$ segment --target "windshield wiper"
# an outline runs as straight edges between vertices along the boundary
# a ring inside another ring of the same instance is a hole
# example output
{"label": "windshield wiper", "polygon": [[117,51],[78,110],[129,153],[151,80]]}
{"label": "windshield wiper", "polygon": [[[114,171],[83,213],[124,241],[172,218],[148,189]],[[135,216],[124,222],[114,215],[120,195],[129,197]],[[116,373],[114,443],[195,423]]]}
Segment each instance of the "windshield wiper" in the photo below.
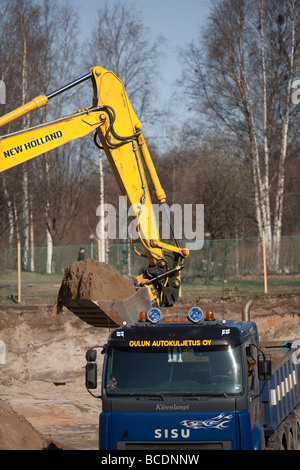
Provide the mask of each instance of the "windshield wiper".
{"label": "windshield wiper", "polygon": [[124,394],[124,395],[132,397],[144,397],[149,399],[150,398],[159,398],[163,401],[165,401],[165,398],[163,394],[159,393],[149,393],[145,394],[141,393],[127,393],[129,394]]}
{"label": "windshield wiper", "polygon": [[195,393],[186,393],[183,398],[185,399],[189,397],[217,397],[215,396],[227,398],[228,395],[224,392],[213,392],[199,393],[193,392]]}

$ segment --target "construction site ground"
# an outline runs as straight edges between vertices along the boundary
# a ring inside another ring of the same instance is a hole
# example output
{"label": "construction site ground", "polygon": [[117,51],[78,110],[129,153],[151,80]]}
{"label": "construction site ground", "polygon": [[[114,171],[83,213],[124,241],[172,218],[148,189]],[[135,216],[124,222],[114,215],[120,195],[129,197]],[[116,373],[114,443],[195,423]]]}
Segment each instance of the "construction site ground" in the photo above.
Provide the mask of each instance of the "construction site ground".
{"label": "construction site ground", "polygon": [[[55,449],[94,450],[98,449],[98,422],[101,409],[101,401],[91,396],[85,388],[85,352],[91,346],[104,344],[109,333],[107,329],[97,329],[83,322],[66,309],[58,315],[55,308],[55,297],[52,302],[24,302],[20,304],[6,300],[0,301],[0,450],[28,450]],[[261,340],[300,340],[300,292],[287,292],[279,294],[268,294],[258,293],[250,295],[254,301],[250,318],[257,322]],[[242,306],[249,296],[234,290],[224,296],[204,297],[197,291],[184,292],[178,304],[163,313],[186,314],[191,306],[198,305],[204,310],[212,309],[218,318],[241,319]]]}

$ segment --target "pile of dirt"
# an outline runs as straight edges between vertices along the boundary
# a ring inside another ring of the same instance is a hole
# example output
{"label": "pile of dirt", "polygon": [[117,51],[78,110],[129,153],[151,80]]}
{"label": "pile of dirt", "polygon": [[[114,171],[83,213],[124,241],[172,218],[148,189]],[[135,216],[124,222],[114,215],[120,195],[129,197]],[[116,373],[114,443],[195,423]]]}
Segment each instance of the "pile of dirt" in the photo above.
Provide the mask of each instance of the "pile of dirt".
{"label": "pile of dirt", "polygon": [[75,262],[66,268],[63,280],[58,295],[58,301],[61,299],[88,299],[94,301],[101,300],[114,301],[126,299],[135,293],[135,289],[134,285],[130,280],[123,276],[111,266],[105,263],[90,259]]}
{"label": "pile of dirt", "polygon": [[0,420],[1,424],[0,429],[0,450],[63,450],[64,448],[59,444],[53,441],[50,436],[45,436],[38,432],[23,415],[16,413],[8,402],[0,399]]}

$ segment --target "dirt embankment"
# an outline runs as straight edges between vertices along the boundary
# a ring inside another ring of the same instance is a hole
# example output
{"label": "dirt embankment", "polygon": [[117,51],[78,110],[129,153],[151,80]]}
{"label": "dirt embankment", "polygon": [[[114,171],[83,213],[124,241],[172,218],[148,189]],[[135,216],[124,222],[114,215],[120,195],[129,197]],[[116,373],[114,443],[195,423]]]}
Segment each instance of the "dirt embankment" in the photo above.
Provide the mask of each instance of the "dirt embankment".
{"label": "dirt embankment", "polygon": [[23,415],[16,412],[9,403],[0,399],[0,450],[67,450],[67,447],[53,441],[51,436],[45,436],[36,430],[31,424]]}
{"label": "dirt embankment", "polygon": [[[83,322],[65,309],[61,315],[54,314],[54,305],[47,306],[11,305],[0,305],[0,340],[5,347],[0,359],[0,410],[7,415],[7,420],[0,419],[0,449],[20,449],[31,444],[40,448],[49,448],[49,436],[58,448],[57,441],[62,448],[89,449],[96,449],[98,438],[98,420],[100,409],[100,402],[89,395],[85,387],[85,352],[92,346],[105,343],[108,333],[107,329],[96,329]],[[15,427],[17,417],[12,413],[7,413],[8,409],[3,407],[8,401],[21,420],[22,426]],[[29,423],[37,431],[30,440],[32,429]],[[35,438],[38,431],[40,439]],[[24,417],[28,421],[27,426]]]}

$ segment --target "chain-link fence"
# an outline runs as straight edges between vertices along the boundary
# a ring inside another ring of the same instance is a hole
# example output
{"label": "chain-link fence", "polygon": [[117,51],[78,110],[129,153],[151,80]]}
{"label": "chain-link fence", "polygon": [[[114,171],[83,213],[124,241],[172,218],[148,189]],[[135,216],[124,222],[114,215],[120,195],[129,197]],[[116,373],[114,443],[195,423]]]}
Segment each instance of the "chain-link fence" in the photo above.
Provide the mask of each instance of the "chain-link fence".
{"label": "chain-link fence", "polygon": [[[199,277],[205,277],[206,282],[213,278],[224,279],[236,276],[254,276],[261,275],[263,271],[263,257],[262,240],[258,238],[245,238],[243,239],[213,240],[206,240],[200,250],[190,251],[190,256],[185,260],[184,277],[188,278]],[[43,274],[49,272],[58,274],[63,273],[66,266],[77,260],[80,249],[84,247],[84,257],[98,259],[98,244],[94,244],[53,247],[51,263],[51,270],[47,272],[48,251],[46,247],[36,247],[33,252],[30,248],[25,257],[24,248],[21,249],[22,266],[26,257],[27,268],[22,271],[30,271]],[[128,243],[116,244],[111,243],[106,251],[106,261],[123,274],[137,274],[141,268],[145,266],[145,259],[136,255]],[[267,258],[266,262],[268,274],[279,274],[292,275],[300,274],[300,236],[281,237],[280,255],[278,267],[276,273],[270,267]],[[10,248],[0,253],[1,273],[17,269],[17,248]],[[138,251],[143,254],[142,246],[136,245]]]}
{"label": "chain-link fence", "polygon": [[[199,290],[201,291],[208,290],[212,293],[217,293],[225,289],[239,292],[252,291],[264,291],[265,287],[262,238],[245,238],[243,239],[213,240],[206,240],[201,250],[190,251],[190,255],[185,261],[182,275],[183,291]],[[80,249],[84,247],[84,257],[98,259],[98,253],[99,245],[95,243],[85,245],[61,246],[53,248],[51,263],[49,264],[48,252],[46,247],[35,247],[34,251],[21,249],[21,265],[25,261],[30,268],[22,271],[22,285],[29,286],[38,284],[46,289],[47,282],[58,288],[66,266],[77,260]],[[300,235],[290,237],[282,237],[280,244],[280,255],[276,274],[266,258],[266,271],[268,292],[292,290],[300,291]],[[136,276],[147,264],[147,260],[143,257],[135,255],[129,244],[125,243],[119,244],[112,243],[106,246],[106,261],[122,274]],[[16,290],[18,258],[17,248],[11,248],[0,252],[0,300],[10,295],[10,291]],[[23,289],[23,299],[30,294]],[[136,248],[143,254],[142,247],[136,244]],[[49,266],[51,266],[51,274],[49,274]],[[8,287],[3,291],[3,286]]]}

